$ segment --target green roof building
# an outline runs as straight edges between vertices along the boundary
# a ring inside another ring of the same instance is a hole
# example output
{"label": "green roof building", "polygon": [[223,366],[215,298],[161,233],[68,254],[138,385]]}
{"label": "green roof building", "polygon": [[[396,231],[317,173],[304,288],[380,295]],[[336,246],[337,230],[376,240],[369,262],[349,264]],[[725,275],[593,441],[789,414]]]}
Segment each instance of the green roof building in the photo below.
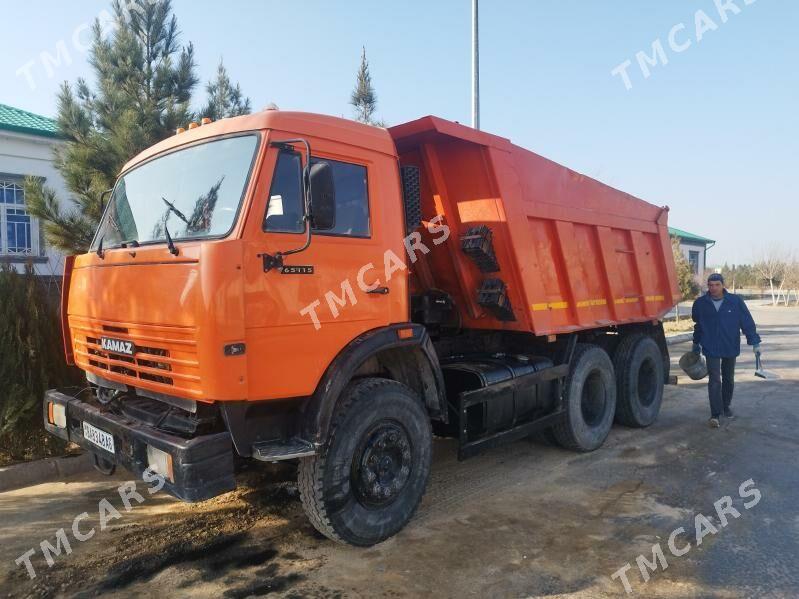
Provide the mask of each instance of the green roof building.
{"label": "green roof building", "polygon": [[700,284],[704,283],[704,274],[707,267],[706,255],[708,250],[715,245],[716,241],[702,236],[672,227],[668,227],[670,236],[678,238],[680,243],[680,247],[691,267],[695,276]]}
{"label": "green roof building", "polygon": [[60,137],[56,121],[53,119],[32,113],[0,103],[0,130],[8,131],[44,137],[56,138]]}
{"label": "green roof building", "polygon": [[55,190],[59,198],[68,198],[66,187],[60,174],[54,167],[54,149],[65,142],[58,130],[57,122],[53,119],[0,103],[0,263],[8,263],[19,270],[27,263],[32,264],[37,274],[55,276],[61,275],[63,268],[63,255],[45,246],[41,223],[27,212],[24,193],[24,178],[29,175],[44,179],[46,184]]}

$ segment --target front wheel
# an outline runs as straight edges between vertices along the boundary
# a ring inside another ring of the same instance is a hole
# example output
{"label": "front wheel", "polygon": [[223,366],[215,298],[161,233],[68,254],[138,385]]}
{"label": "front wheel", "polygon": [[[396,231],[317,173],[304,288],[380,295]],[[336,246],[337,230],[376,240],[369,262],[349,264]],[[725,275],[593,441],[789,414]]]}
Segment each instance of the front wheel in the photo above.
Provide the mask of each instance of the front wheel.
{"label": "front wheel", "polygon": [[344,392],[334,415],[328,440],[317,455],[300,459],[298,482],[303,507],[312,523],[321,533],[335,541],[361,546],[369,546],[380,542],[399,532],[412,517],[425,491],[430,470],[432,437],[429,419],[420,399],[406,385],[386,379],[368,378],[352,382]]}

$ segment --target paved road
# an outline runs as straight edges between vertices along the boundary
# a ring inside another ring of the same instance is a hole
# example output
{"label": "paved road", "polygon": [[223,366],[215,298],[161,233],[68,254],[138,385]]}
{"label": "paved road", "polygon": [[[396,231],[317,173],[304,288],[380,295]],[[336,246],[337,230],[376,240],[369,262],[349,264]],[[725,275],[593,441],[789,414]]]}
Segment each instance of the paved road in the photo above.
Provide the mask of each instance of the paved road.
{"label": "paved road", "polygon": [[[646,431],[616,427],[602,450],[586,456],[523,441],[458,464],[450,441],[436,442],[432,482],[417,517],[399,536],[367,551],[336,545],[320,537],[304,519],[290,469],[278,468],[244,473],[239,491],[190,507],[158,493],[151,497],[139,482],[144,502],[126,511],[115,488],[126,478],[100,479],[92,476],[0,494],[0,588],[10,596],[58,596],[243,597],[269,594],[279,597],[624,597],[622,583],[610,575],[629,562],[627,576],[637,597],[794,597],[799,595],[799,499],[797,387],[799,376],[799,309],[754,308],[763,337],[767,366],[783,375],[781,381],[762,381],[752,376],[753,362],[747,352],[738,363],[735,403],[739,418],[717,430],[707,429],[708,407],[703,383],[668,387],[660,420]],[[88,542],[72,542],[72,554],[57,556],[49,569],[40,553],[31,561],[38,574],[32,582],[13,559],[48,538],[55,545],[55,530],[71,527],[75,516],[87,511],[78,531],[97,530]],[[668,565],[643,582],[635,559],[641,553],[652,561],[652,545],[660,542]],[[105,497],[121,514],[100,531],[98,503]],[[713,503],[728,495],[739,516],[729,514],[723,527]],[[676,537],[677,550],[690,543],[690,551],[676,558],[668,551],[669,534],[681,525],[687,532]],[[743,504],[755,498],[747,486],[742,499],[738,487],[751,478],[761,500],[747,510]],[[708,517],[701,546],[695,541],[698,514]],[[688,346],[671,348],[676,357]]]}

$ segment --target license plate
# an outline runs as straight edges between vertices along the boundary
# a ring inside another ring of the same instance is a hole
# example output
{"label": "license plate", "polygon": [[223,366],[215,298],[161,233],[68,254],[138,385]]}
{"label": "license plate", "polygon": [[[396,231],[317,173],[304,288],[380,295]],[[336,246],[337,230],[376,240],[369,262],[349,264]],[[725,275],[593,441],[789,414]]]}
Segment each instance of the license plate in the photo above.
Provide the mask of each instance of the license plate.
{"label": "license plate", "polygon": [[91,443],[111,453],[115,453],[114,440],[112,435],[102,430],[95,427],[87,422],[83,422],[83,434],[85,439]]}

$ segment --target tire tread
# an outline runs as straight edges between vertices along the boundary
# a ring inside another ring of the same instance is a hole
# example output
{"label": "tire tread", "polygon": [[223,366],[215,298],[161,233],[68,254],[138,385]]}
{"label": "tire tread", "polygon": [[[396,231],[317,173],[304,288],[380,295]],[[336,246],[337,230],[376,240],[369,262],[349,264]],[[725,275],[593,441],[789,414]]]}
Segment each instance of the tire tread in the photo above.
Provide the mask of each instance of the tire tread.
{"label": "tire tread", "polygon": [[[575,436],[573,431],[569,423],[571,406],[568,400],[573,379],[573,369],[570,369],[569,375],[567,376],[563,391],[564,403],[564,417],[562,422],[552,427],[552,432],[559,445],[567,449],[579,452],[590,451],[584,447]],[[597,350],[607,354],[601,347],[595,344],[583,343],[578,343],[574,352],[571,363],[573,365],[577,365],[586,353]]]}
{"label": "tire tread", "polygon": [[629,397],[629,378],[626,374],[626,366],[635,347],[645,336],[641,333],[633,333],[623,337],[617,348],[613,359],[617,385],[617,400],[615,421],[626,426],[633,426],[634,421],[634,417],[630,403],[625,399]]}
{"label": "tire tread", "polygon": [[[302,504],[307,516],[316,529],[331,540],[345,544],[353,544],[353,540],[342,537],[335,529],[330,519],[324,504],[323,487],[323,480],[327,459],[327,448],[331,446],[339,431],[339,427],[354,403],[378,393],[380,388],[399,387],[411,395],[416,395],[409,387],[397,381],[381,378],[366,378],[354,381],[345,390],[339,403],[336,407],[327,441],[323,447],[316,455],[300,459],[298,471],[298,487]],[[423,496],[423,492],[413,509],[412,514],[417,510]]]}

